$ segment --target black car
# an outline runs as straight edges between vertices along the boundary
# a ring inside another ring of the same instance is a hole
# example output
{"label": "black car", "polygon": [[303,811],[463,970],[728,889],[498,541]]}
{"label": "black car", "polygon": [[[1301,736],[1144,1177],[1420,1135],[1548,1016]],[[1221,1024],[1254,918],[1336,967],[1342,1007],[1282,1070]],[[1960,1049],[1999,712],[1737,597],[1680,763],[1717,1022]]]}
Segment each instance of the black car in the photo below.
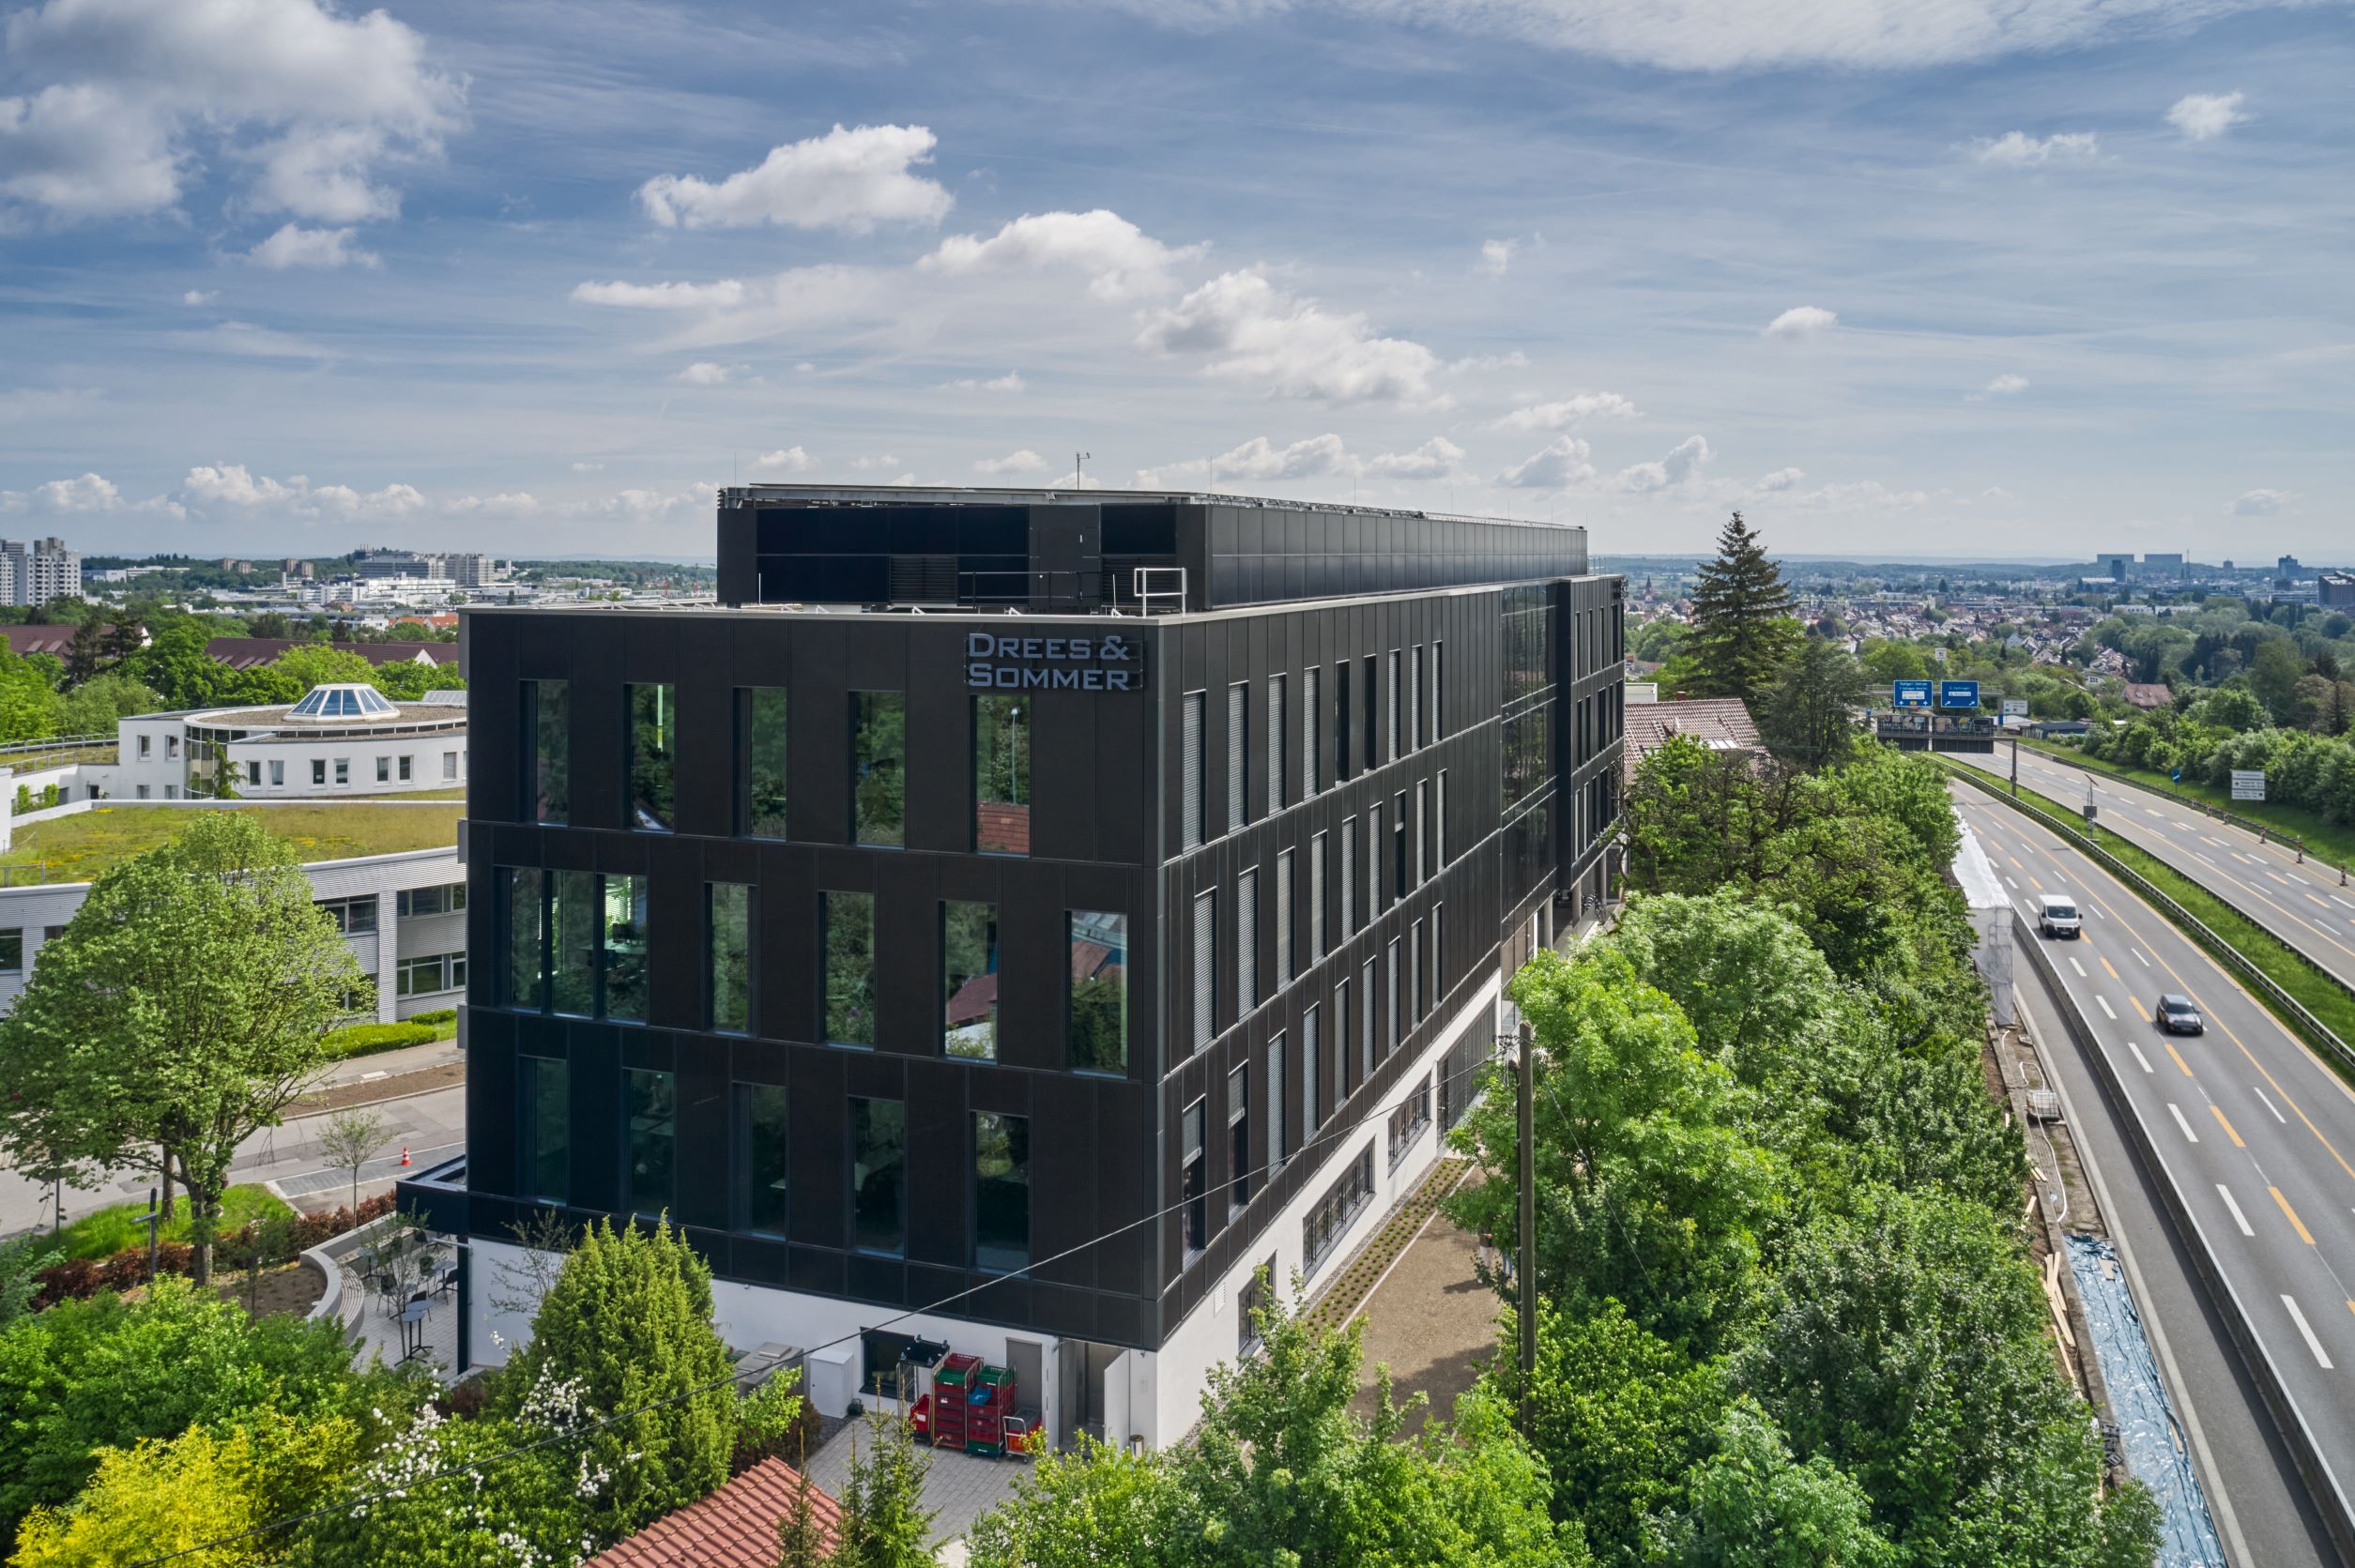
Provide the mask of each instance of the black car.
{"label": "black car", "polygon": [[2166,1033],[2204,1034],[2204,1019],[2192,1000],[2186,997],[2175,994],[2163,994],[2158,999],[2153,1019]]}

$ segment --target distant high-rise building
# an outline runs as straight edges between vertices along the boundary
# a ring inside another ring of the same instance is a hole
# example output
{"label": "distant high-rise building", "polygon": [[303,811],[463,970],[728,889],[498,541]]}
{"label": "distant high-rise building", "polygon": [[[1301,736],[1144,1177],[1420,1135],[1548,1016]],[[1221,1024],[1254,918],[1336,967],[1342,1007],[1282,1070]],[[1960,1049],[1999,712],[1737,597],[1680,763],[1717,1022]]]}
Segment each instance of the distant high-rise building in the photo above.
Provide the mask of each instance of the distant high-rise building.
{"label": "distant high-rise building", "polygon": [[444,557],[402,550],[364,550],[356,552],[351,556],[351,575],[363,580],[400,578],[443,578],[451,575]]}
{"label": "distant high-rise building", "polygon": [[2336,607],[2355,607],[2355,574],[2325,571],[2319,574],[2317,581],[2317,601],[2321,605]]}
{"label": "distant high-rise building", "polygon": [[2144,553],[2141,564],[2141,574],[2147,577],[2183,578],[2187,573],[2185,554],[2179,553]]}
{"label": "distant high-rise building", "polygon": [[0,540],[0,601],[20,605],[41,604],[61,597],[80,597],[84,589],[81,555],[66,547],[61,539],[51,537],[27,544],[23,541]]}
{"label": "distant high-rise building", "polygon": [[2096,574],[2123,584],[2133,575],[2135,559],[2133,553],[2108,553],[2096,556]]}
{"label": "distant high-rise building", "polygon": [[503,574],[499,564],[494,557],[481,554],[454,554],[442,558],[448,573],[461,587],[475,588],[491,586],[501,580]]}
{"label": "distant high-rise building", "polygon": [[2283,578],[2294,579],[2303,571],[2302,566],[2294,556],[2285,555],[2277,559],[2276,568],[2276,575]]}

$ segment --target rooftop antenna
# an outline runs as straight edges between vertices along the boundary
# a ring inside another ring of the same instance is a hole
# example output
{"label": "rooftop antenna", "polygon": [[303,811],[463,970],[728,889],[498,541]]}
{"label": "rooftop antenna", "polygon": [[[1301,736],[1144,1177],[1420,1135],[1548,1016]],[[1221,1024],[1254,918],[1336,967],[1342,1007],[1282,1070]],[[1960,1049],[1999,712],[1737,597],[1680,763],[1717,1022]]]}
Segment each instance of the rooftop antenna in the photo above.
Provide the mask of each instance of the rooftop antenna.
{"label": "rooftop antenna", "polygon": [[1092,452],[1075,451],[1074,489],[1083,488],[1081,468],[1084,462],[1092,458]]}

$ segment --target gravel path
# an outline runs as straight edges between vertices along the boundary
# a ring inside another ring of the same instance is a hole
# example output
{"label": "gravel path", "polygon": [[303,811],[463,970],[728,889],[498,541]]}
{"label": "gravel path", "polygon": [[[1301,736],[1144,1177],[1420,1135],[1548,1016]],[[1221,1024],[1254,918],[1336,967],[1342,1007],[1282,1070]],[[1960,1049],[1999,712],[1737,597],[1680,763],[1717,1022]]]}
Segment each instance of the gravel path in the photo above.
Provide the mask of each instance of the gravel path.
{"label": "gravel path", "polygon": [[1496,1317],[1502,1302],[1476,1278],[1476,1240],[1441,1216],[1434,1216],[1372,1296],[1366,1308],[1364,1386],[1354,1408],[1363,1414],[1371,1412],[1374,1365],[1386,1362],[1392,1373],[1395,1398],[1402,1402],[1416,1391],[1430,1394],[1431,1414],[1451,1420],[1458,1396],[1472,1385],[1481,1363],[1492,1353],[1497,1341]]}

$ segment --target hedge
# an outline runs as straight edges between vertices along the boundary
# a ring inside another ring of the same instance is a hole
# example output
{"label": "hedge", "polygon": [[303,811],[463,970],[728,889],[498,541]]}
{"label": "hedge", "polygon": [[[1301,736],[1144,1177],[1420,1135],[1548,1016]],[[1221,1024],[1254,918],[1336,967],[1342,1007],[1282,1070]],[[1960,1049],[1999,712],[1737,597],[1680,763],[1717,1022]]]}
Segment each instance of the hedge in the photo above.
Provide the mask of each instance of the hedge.
{"label": "hedge", "polygon": [[411,1020],[390,1024],[367,1024],[351,1026],[329,1032],[325,1040],[333,1055],[342,1058],[361,1056],[433,1042],[442,1036],[433,1024]]}

